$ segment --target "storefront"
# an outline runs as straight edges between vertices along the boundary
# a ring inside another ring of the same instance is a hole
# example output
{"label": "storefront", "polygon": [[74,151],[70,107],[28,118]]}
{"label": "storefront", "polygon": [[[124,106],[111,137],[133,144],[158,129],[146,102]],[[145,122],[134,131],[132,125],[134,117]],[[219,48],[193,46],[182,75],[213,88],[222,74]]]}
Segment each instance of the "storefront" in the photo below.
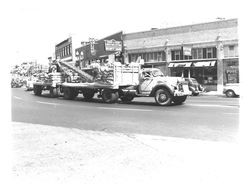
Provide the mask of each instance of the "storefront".
{"label": "storefront", "polygon": [[224,69],[224,82],[225,84],[230,83],[239,83],[239,62],[238,58],[232,58],[228,59],[224,59],[223,61]]}
{"label": "storefront", "polygon": [[216,90],[217,88],[217,65],[216,61],[202,61],[196,62],[198,61],[193,61],[191,62],[175,62],[170,63],[168,67],[169,67],[171,75],[172,76],[186,77],[187,78],[189,77],[194,78],[208,90]]}

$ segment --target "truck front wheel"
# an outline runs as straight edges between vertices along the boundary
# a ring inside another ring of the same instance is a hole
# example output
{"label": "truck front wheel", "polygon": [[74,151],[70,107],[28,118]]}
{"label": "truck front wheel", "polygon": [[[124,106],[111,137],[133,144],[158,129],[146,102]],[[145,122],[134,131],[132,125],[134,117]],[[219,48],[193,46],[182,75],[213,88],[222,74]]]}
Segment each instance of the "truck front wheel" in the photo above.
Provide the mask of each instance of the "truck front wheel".
{"label": "truck front wheel", "polygon": [[118,92],[114,92],[108,89],[104,89],[102,93],[102,98],[105,103],[113,103],[117,101],[119,97],[119,96]]}
{"label": "truck front wheel", "polygon": [[156,91],[155,96],[155,100],[157,104],[163,106],[167,106],[171,104],[173,98],[169,91],[164,89],[160,89]]}

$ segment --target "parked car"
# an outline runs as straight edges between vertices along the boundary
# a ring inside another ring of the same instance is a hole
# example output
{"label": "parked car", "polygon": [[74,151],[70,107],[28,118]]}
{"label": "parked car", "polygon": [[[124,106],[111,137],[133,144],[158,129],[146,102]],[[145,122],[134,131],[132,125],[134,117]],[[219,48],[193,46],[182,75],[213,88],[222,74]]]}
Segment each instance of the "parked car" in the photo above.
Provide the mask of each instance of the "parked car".
{"label": "parked car", "polygon": [[203,88],[201,84],[199,84],[195,78],[185,78],[185,81],[189,82],[188,83],[189,91],[191,91],[193,96],[196,96],[200,94],[198,93],[204,92],[205,89]]}
{"label": "parked car", "polygon": [[228,97],[236,97],[240,95],[239,88],[239,83],[229,83],[225,85],[224,86],[223,93]]}

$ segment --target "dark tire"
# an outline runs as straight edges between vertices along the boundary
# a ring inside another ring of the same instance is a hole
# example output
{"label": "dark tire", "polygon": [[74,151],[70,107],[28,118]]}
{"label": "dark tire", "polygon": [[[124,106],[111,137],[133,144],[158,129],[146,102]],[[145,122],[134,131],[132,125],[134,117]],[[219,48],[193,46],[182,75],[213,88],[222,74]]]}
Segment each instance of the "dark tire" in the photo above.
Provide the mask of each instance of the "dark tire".
{"label": "dark tire", "polygon": [[199,94],[199,92],[192,92],[193,97],[194,96],[198,96]]}
{"label": "dark tire", "polygon": [[236,96],[233,90],[227,90],[229,91],[225,91],[227,92],[225,93],[227,97],[235,97]]}
{"label": "dark tire", "polygon": [[175,97],[173,98],[173,102],[176,104],[183,104],[181,103],[185,102],[185,101],[187,97],[188,96],[178,96],[180,97]]}
{"label": "dark tire", "polygon": [[95,93],[95,90],[91,89],[83,89],[82,92],[83,95],[85,100],[90,100],[94,97]]}
{"label": "dark tire", "polygon": [[114,92],[114,91],[108,89],[104,89],[102,93],[102,98],[105,103],[113,103],[117,101],[119,97],[119,96],[118,92]]}
{"label": "dark tire", "polygon": [[169,91],[165,89],[160,89],[156,91],[155,96],[155,100],[157,104],[163,106],[167,106],[171,105],[172,100],[173,98]]}
{"label": "dark tire", "polygon": [[59,90],[59,88],[54,87],[50,87],[50,96],[53,98],[58,97],[60,93]]}
{"label": "dark tire", "polygon": [[66,87],[63,89],[64,95],[64,99],[71,100],[76,98],[78,94],[78,91],[72,88]]}
{"label": "dark tire", "polygon": [[34,85],[33,87],[33,91],[36,96],[40,96],[42,93],[42,87],[38,85]]}
{"label": "dark tire", "polygon": [[134,98],[134,96],[132,95],[126,95],[120,98],[122,102],[131,102]]}

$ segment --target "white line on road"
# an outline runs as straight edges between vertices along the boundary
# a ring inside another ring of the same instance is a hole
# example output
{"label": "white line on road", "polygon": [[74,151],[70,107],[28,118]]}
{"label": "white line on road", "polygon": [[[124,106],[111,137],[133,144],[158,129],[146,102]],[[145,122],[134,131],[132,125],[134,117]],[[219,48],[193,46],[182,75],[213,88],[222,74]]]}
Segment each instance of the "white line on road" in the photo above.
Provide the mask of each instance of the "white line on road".
{"label": "white line on road", "polygon": [[22,98],[15,96],[13,97],[20,100],[22,100]]}
{"label": "white line on road", "polygon": [[38,103],[50,105],[62,105],[60,104],[47,102],[44,102],[36,101]]}
{"label": "white line on road", "polygon": [[187,104],[185,105],[191,106],[206,107],[234,107],[238,108],[240,106],[236,105],[232,106],[234,105],[222,105],[208,104]]}
{"label": "white line on road", "polygon": [[230,115],[239,115],[239,113],[225,113],[223,114]]}
{"label": "white line on road", "polygon": [[139,109],[124,108],[116,108],[102,107],[97,107],[98,109],[102,109],[117,110],[124,110],[135,111],[139,111],[150,112],[154,110]]}

